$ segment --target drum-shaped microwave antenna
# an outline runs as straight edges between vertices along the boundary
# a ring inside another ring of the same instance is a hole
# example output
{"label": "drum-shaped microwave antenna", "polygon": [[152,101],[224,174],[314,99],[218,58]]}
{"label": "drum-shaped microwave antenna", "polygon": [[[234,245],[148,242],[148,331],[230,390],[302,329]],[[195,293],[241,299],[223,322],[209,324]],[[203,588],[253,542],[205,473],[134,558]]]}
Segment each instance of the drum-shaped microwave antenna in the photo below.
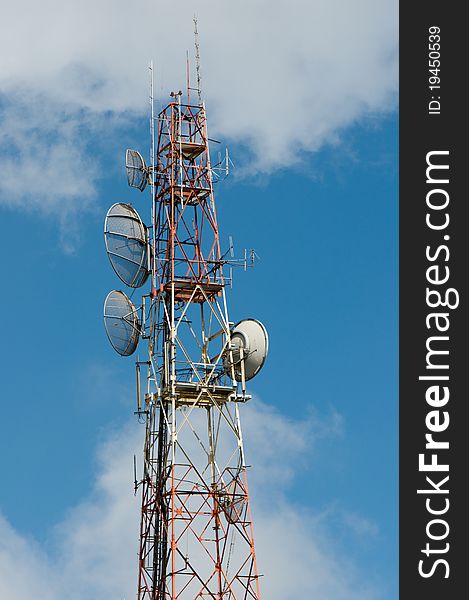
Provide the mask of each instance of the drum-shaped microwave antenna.
{"label": "drum-shaped microwave antenna", "polygon": [[148,170],[142,156],[138,151],[130,149],[126,149],[126,173],[129,186],[136,188],[143,192],[147,184],[147,176]]}
{"label": "drum-shaped microwave antenna", "polygon": [[104,233],[106,248],[112,267],[121,280],[130,287],[137,288],[144,284],[149,274],[148,267],[148,241],[147,230],[136,210],[130,205],[122,203],[115,203],[109,210],[105,218]]}
{"label": "drum-shaped microwave antenna", "polygon": [[242,381],[242,371],[244,366],[244,377],[245,381],[252,379],[260,370],[264,364],[268,351],[268,334],[263,324],[257,320],[253,319],[247,319],[238,323],[231,331],[231,340],[233,363],[231,363],[229,351],[226,353],[224,363],[227,374],[232,377],[232,365],[234,368],[234,372],[236,381]]}
{"label": "drum-shaped microwave antenna", "polygon": [[130,356],[135,350],[139,341],[140,329],[140,324],[137,313],[137,310],[131,300],[121,291],[114,290],[110,292],[106,298],[104,305],[104,323],[107,335],[110,342],[114,349],[122,356]]}

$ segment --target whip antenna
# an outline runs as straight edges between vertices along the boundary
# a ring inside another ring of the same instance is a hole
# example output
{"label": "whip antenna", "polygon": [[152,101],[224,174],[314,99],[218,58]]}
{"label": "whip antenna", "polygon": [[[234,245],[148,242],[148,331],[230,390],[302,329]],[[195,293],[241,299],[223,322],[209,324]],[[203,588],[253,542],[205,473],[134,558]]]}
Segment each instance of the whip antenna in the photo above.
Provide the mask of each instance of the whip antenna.
{"label": "whip antenna", "polygon": [[201,79],[200,70],[200,51],[198,35],[197,18],[194,14],[193,22],[194,20],[194,37],[195,49],[196,67],[197,89],[199,104],[201,107],[202,105]]}

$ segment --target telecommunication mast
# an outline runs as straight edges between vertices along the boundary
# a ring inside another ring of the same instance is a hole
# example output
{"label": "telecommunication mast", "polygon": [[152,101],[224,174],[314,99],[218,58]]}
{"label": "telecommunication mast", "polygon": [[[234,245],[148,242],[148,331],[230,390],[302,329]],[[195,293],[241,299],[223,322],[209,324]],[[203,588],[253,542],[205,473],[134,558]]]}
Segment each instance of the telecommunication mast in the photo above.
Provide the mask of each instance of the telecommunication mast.
{"label": "telecommunication mast", "polygon": [[[268,335],[260,321],[248,318],[235,324],[229,320],[226,291],[230,278],[222,270],[235,263],[231,249],[222,255],[213,187],[221,164],[212,167],[205,106],[201,98],[196,29],[197,81],[197,102],[191,103],[189,80],[186,100],[180,91],[171,93],[168,105],[155,116],[151,87],[151,149],[149,166],[137,150],[126,150],[126,172],[129,185],[141,191],[150,188],[151,225],[147,227],[131,204],[115,203],[106,214],[104,232],[106,249],[117,276],[131,289],[150,283],[138,309],[124,291],[110,291],[104,305],[105,328],[111,344],[121,356],[133,355],[140,340],[146,345],[145,359],[136,361],[137,414],[145,424],[142,478],[134,486],[141,489],[141,514],[137,596],[139,600],[260,599],[260,595],[241,424],[242,405],[250,399],[245,384],[262,369],[268,350]],[[228,169],[228,155],[222,166]]]}

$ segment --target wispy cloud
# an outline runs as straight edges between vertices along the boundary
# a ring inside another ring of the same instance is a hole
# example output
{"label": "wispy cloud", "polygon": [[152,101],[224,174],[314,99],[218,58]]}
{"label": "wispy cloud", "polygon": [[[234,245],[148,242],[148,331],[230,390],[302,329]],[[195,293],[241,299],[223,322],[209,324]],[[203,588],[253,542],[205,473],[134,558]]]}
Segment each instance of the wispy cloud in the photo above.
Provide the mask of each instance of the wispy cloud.
{"label": "wispy cloud", "polygon": [[22,205],[25,201],[28,208],[41,211],[48,214],[55,212],[66,212],[74,209],[74,203],[79,201],[82,207],[86,208],[94,196],[97,171],[87,153],[86,145],[90,131],[89,123],[86,115],[77,111],[67,110],[50,98],[35,96],[32,102],[19,92],[4,98],[0,105],[0,116],[2,122],[0,164],[2,175],[0,179],[0,190],[2,203],[9,206]]}
{"label": "wispy cloud", "polygon": [[[243,410],[245,438],[249,440],[248,451],[255,465],[250,471],[250,485],[253,501],[256,544],[262,578],[263,595],[273,600],[293,600],[299,597],[321,600],[375,600],[382,597],[379,592],[365,583],[359,571],[327,534],[327,515],[314,513],[311,508],[290,500],[295,478],[302,475],[305,460],[318,440],[316,432],[329,435],[337,435],[336,415],[321,419],[311,416],[303,420],[288,419],[272,408],[255,399]],[[70,511],[66,518],[51,532],[48,550],[13,529],[4,518],[0,518],[0,597],[27,600],[33,590],[36,597],[46,600],[88,600],[92,598],[111,600],[134,597],[137,572],[137,541],[139,505],[131,490],[131,455],[140,448],[143,430],[135,424],[114,432],[98,451],[98,473],[91,495]],[[272,442],[282,439],[284,452],[279,453]],[[366,527],[360,527],[360,536],[367,535]]]}
{"label": "wispy cloud", "polygon": [[397,83],[397,3],[393,0],[358,0],[352,3],[345,0],[299,0],[218,2],[183,0],[177,4],[140,0],[131,4],[122,0],[72,0],[68,2],[19,0],[4,7],[0,27],[0,117],[2,121],[0,152],[0,204],[61,214],[88,210],[96,195],[97,172],[90,157],[89,141],[113,133],[107,117],[132,114],[144,119],[148,96],[146,67],[151,56],[156,59],[157,95],[163,100],[169,91],[185,86],[185,50],[192,47],[192,12],[198,13],[202,60],[203,90],[210,113],[211,133],[244,146],[248,174],[267,172],[297,163],[308,153],[328,143],[337,143],[341,130],[366,116],[395,108]]}

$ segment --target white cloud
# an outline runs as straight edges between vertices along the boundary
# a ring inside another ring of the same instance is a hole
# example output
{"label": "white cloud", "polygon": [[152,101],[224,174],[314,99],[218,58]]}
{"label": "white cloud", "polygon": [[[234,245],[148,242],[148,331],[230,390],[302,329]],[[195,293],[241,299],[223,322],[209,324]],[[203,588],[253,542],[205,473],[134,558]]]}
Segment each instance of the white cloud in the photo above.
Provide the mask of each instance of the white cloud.
{"label": "white cloud", "polygon": [[[88,600],[92,598],[111,600],[135,597],[137,570],[137,541],[139,505],[131,490],[131,460],[141,443],[143,428],[133,424],[116,433],[100,448],[98,474],[91,495],[70,512],[54,531],[54,542],[47,551],[32,540],[19,534],[0,515],[0,597],[27,600],[33,590],[36,597],[46,600]],[[338,418],[334,415],[322,421],[312,417],[302,421],[287,420],[275,410],[256,400],[244,409],[244,431],[255,466],[250,473],[250,487],[253,500],[256,547],[261,571],[263,596],[272,600],[293,600],[299,597],[321,600],[368,600],[380,598],[380,593],[363,582],[358,571],[327,534],[327,514],[313,514],[311,507],[293,504],[290,499],[292,482],[303,470],[302,465],[318,435],[336,435]],[[285,451],[279,454],[272,441],[283,439]],[[277,476],[282,469],[288,472],[287,479]]]}
{"label": "white cloud", "polygon": [[119,600],[134,597],[135,579],[137,567],[138,501],[134,498],[132,488],[132,456],[140,444],[141,428],[128,426],[111,437],[100,449],[98,454],[99,472],[91,495],[69,513],[65,520],[57,525],[51,535],[53,551],[49,553],[32,540],[21,536],[0,516],[0,598],[30,599],[31,589],[40,600],[88,600],[92,598]]}
{"label": "white cloud", "polygon": [[31,589],[34,589],[34,594],[42,600],[55,600],[60,598],[60,592],[57,586],[57,575],[47,557],[39,546],[32,540],[24,537],[17,533],[0,514],[0,597],[5,599],[26,600],[31,597]]}
{"label": "white cloud", "polygon": [[294,509],[287,506],[277,507],[276,514],[261,512],[256,521],[256,546],[260,549],[259,563],[264,576],[262,580],[262,589],[263,597],[275,600],[294,600],[301,598],[324,600],[376,600],[382,597],[376,588],[366,583],[367,577],[364,573],[360,575],[352,563],[346,558],[345,553],[339,553],[331,546],[331,540],[325,536],[321,526],[301,507]]}
{"label": "white cloud", "polygon": [[245,145],[249,155],[249,172],[270,171],[300,161],[304,152],[317,150],[322,144],[336,141],[341,130],[368,114],[394,108],[397,80],[397,0],[315,0],[249,1],[182,0],[176,3],[141,0],[131,3],[120,0],[45,0],[39,3],[28,0],[18,0],[3,7],[0,25],[0,116],[2,123],[0,154],[0,203],[61,213],[74,212],[90,206],[96,191],[97,172],[92,168],[86,141],[109,134],[113,126],[104,116],[140,115],[140,119],[146,118],[148,92],[146,67],[150,58],[156,58],[157,94],[165,101],[168,91],[185,87],[185,49],[192,50],[192,15],[198,13],[202,61],[203,90],[207,101],[212,135]]}
{"label": "white cloud", "polygon": [[[46,97],[34,97],[34,102],[29,105],[26,99],[21,93],[17,92],[9,97],[0,107],[0,113],[2,120],[2,151],[0,158],[2,177],[0,182],[2,203],[11,206],[25,200],[29,208],[49,214],[86,207],[95,194],[96,170],[86,152],[86,141],[79,131],[87,130],[87,115],[79,114]],[[74,202],[60,206],[66,200],[73,200]]]}

